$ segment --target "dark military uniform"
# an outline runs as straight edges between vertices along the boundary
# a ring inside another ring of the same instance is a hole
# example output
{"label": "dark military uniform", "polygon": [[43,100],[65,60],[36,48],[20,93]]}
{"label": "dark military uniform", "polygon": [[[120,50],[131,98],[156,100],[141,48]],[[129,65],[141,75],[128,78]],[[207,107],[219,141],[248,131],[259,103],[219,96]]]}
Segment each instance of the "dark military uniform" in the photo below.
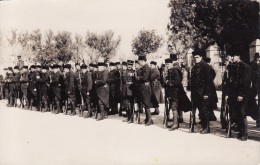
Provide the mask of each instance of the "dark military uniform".
{"label": "dark military uniform", "polygon": [[[144,64],[146,65],[141,66],[138,72],[137,77],[138,83],[140,84],[141,98],[142,102],[145,108],[146,116],[146,117],[144,122],[147,126],[153,124],[153,121],[152,121],[150,109],[151,105],[151,98],[152,94],[151,87],[151,68],[147,65],[149,64]],[[139,57],[140,59],[140,56]]]}
{"label": "dark military uniform", "polygon": [[22,99],[22,105],[25,109],[25,107],[28,108],[29,108],[28,92],[29,80],[29,74],[26,70],[26,72],[22,72],[21,75],[20,81],[21,85]]}
{"label": "dark military uniform", "polygon": [[[21,93],[21,89],[20,78],[21,76],[19,72],[18,73],[14,73],[14,94],[15,106],[21,106],[20,105],[22,96]],[[19,69],[17,65],[15,68],[18,69]],[[20,101],[19,105],[18,104],[18,100]]]}
{"label": "dark military uniform", "polygon": [[118,112],[117,106],[118,102],[117,100],[118,96],[116,95],[118,95],[117,91],[118,85],[117,86],[118,82],[117,84],[118,80],[120,83],[120,76],[119,72],[115,69],[114,69],[109,72],[109,77],[108,82],[110,90],[110,100],[111,114],[117,114]]}
{"label": "dark military uniform", "polygon": [[[253,105],[255,101],[256,96],[258,96],[258,101],[256,106],[252,106],[251,117],[256,120],[256,126],[259,127],[260,127],[260,98],[259,100],[260,96],[260,63],[258,63],[255,61],[253,61],[251,65],[252,71],[252,90],[251,95],[252,99],[249,103]],[[259,55],[258,53],[258,57],[254,57],[257,59],[258,58],[259,60]]]}
{"label": "dark military uniform", "polygon": [[[43,72],[38,75],[40,77],[36,77],[36,85],[38,89],[38,97],[39,101],[38,102],[40,107],[42,104],[43,102],[44,106],[44,108],[43,110],[41,106],[40,108],[40,110],[44,112],[49,110],[49,103],[48,105],[49,99],[49,95],[48,97],[49,91],[49,87],[48,87],[50,79],[49,74],[48,72],[44,73]],[[43,66],[43,69],[48,69],[47,66]]]}
{"label": "dark military uniform", "polygon": [[15,89],[15,87],[14,74],[13,75],[12,68],[10,67],[7,69],[12,72],[12,73],[8,73],[6,78],[6,82],[8,85],[8,106],[9,106],[13,107],[14,105]]}
{"label": "dark military uniform", "polygon": [[[97,117],[97,120],[101,120],[104,119],[105,115],[105,109],[109,107],[109,87],[107,83],[108,79],[108,71],[104,70],[105,71],[99,71],[97,72],[97,76],[95,81],[95,85],[96,93],[98,97],[98,106],[97,113],[101,115]],[[105,66],[105,64],[101,63],[97,64],[100,66]]]}
{"label": "dark military uniform", "polygon": [[80,91],[81,90],[80,87],[81,87],[80,82],[80,78],[81,70],[77,69],[75,72],[75,90],[76,100],[76,104],[81,104],[81,100]]}
{"label": "dark military uniform", "polygon": [[[29,106],[31,110],[34,103],[35,106],[36,105],[37,97],[36,79],[36,75],[37,75],[36,71],[32,71],[32,70],[29,73],[29,81],[28,94]],[[31,69],[34,68],[35,68],[35,66],[31,66]]]}
{"label": "dark military uniform", "polygon": [[2,74],[0,74],[0,99],[1,101],[4,97],[4,78]]}
{"label": "dark military uniform", "polygon": [[[92,111],[90,103],[90,90],[92,89],[93,83],[92,76],[90,72],[86,71],[86,73],[84,73],[82,72],[80,76],[81,76],[81,83],[80,83],[81,85],[80,90],[81,88],[82,98],[84,102],[84,106],[88,111],[87,115],[83,117],[86,117],[87,118],[92,116]],[[87,67],[87,66],[83,64],[81,67],[81,69],[86,69]]]}
{"label": "dark military uniform", "polygon": [[[248,103],[250,89],[251,79],[251,71],[249,66],[240,60],[239,62],[235,62],[233,63],[234,67],[232,70],[229,70],[230,78],[230,82],[229,86],[227,90],[228,100],[227,100],[230,110],[234,115],[233,121],[234,119],[236,123],[237,123],[239,131],[238,138],[242,138],[242,140],[246,140],[247,138],[247,119],[246,119]],[[240,95],[243,99],[244,100],[240,101],[237,100]]]}
{"label": "dark military uniform", "polygon": [[132,123],[133,121],[133,109],[134,103],[133,90],[134,76],[135,78],[134,70],[132,69],[126,69],[122,78],[122,98],[123,96],[122,108],[125,109],[125,110],[127,114],[127,120],[125,121]]}
{"label": "dark military uniform", "polygon": [[156,68],[152,69],[151,70],[151,87],[153,95],[152,96],[152,107],[155,108],[155,113],[156,111],[159,115],[159,104],[162,103],[163,103],[162,88],[160,80],[160,73],[158,69]]}
{"label": "dark military uniform", "polygon": [[[201,121],[201,127],[202,125],[201,133],[208,133],[210,132],[209,125],[209,114],[210,104],[212,104],[216,98],[215,99],[216,96],[212,93],[216,92],[213,90],[215,89],[213,81],[213,79],[211,71],[210,66],[202,60],[200,62],[195,64],[192,69],[191,72],[191,98],[193,102],[193,108],[198,108],[199,110],[199,114]],[[204,96],[208,96],[207,100],[206,97],[204,100]]]}
{"label": "dark military uniform", "polygon": [[[66,96],[66,101],[67,99],[70,104],[71,102],[72,110],[72,115],[75,115],[76,113],[76,104],[75,87],[75,74],[70,70],[69,72],[65,72],[64,75],[64,89]],[[66,64],[64,67],[64,69],[66,68],[71,69],[71,68],[70,64]],[[67,113],[66,111],[65,113]]]}
{"label": "dark military uniform", "polygon": [[[61,87],[62,75],[60,71],[56,71],[58,72],[53,72],[50,79],[50,84],[53,95],[54,104],[55,104],[57,109],[55,109],[57,110],[53,112],[56,114],[59,113],[61,110]],[[56,65],[53,66],[54,69],[59,67]]]}

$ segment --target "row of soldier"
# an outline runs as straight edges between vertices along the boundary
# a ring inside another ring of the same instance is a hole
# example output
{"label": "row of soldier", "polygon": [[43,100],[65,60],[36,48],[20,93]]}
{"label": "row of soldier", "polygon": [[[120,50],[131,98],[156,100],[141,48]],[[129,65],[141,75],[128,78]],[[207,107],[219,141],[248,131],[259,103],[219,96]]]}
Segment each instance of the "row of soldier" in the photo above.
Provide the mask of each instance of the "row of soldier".
{"label": "row of soldier", "polygon": [[[200,124],[201,126],[200,133],[210,133],[210,121],[216,120],[213,110],[217,108],[216,104],[218,100],[214,83],[215,71],[202,58],[202,52],[194,51],[193,54],[195,64],[191,70],[191,73],[189,78],[192,103],[188,98],[182,84],[182,72],[178,62],[176,55],[171,55],[171,57],[165,60],[165,68],[158,69],[156,61],[152,61],[149,67],[145,56],[139,56],[137,61],[120,62],[107,64],[103,63],[85,65],[75,64],[76,71],[72,71],[72,67],[69,63],[62,66],[56,64],[49,66],[32,65],[29,70],[27,66],[20,67],[8,68],[6,76],[2,82],[3,90],[8,101],[8,106],[17,106],[17,102],[21,102],[22,107],[29,109],[36,105],[38,111],[51,111],[56,114],[62,112],[66,115],[69,108],[71,111],[71,115],[75,115],[77,105],[79,105],[80,115],[87,118],[93,116],[99,121],[110,115],[119,113],[120,117],[125,110],[127,118],[124,121],[131,123],[135,120],[140,124],[140,112],[145,108],[145,120],[142,122],[147,126],[153,124],[152,115],[159,115],[159,103],[165,103],[165,116],[164,121],[165,127],[170,127],[169,130],[174,130],[179,128],[179,122],[183,121],[182,116],[182,112],[191,111],[190,125],[192,133],[195,121],[196,107],[199,111]],[[238,52],[232,52],[232,58],[229,58],[223,80],[223,95],[222,104],[224,108],[227,103],[229,109],[230,119],[223,117],[228,113],[225,107],[221,112],[221,123],[224,128],[228,127],[227,119],[232,124],[236,126],[238,131],[238,138],[241,140],[247,140],[248,135],[247,130],[247,122],[246,117],[248,114],[248,91],[254,91],[252,87],[256,88],[259,95],[259,87],[256,82],[259,81],[259,63],[256,63],[253,68],[258,67],[258,72],[254,72],[248,70],[249,66],[240,60]],[[170,109],[172,112],[173,124],[168,126]],[[259,123],[259,115],[255,113],[255,119]],[[163,98],[162,87],[162,85],[166,92]],[[156,110],[151,114],[151,108]],[[259,59],[259,55],[256,55],[256,59]]]}

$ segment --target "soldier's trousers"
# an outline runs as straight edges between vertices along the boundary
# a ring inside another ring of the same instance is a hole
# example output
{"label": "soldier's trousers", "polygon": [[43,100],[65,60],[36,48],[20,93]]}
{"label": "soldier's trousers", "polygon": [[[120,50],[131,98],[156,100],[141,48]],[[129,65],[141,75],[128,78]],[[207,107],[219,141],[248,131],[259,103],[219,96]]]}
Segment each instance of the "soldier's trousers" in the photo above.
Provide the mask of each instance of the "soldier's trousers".
{"label": "soldier's trousers", "polygon": [[122,104],[122,108],[125,109],[128,117],[129,120],[130,118],[131,117],[133,113],[134,103],[134,97],[132,96],[128,96],[124,97]]}
{"label": "soldier's trousers", "polygon": [[28,94],[28,87],[26,86],[21,86],[21,94],[23,102],[22,100],[23,107],[24,106],[28,106],[29,105]]}
{"label": "soldier's trousers", "polygon": [[201,100],[199,103],[198,101],[194,102],[193,103],[193,109],[194,109],[198,108],[199,112],[199,116],[201,120],[201,125],[204,129],[206,127],[209,122],[209,116],[210,108],[210,104],[209,99],[205,99]]}

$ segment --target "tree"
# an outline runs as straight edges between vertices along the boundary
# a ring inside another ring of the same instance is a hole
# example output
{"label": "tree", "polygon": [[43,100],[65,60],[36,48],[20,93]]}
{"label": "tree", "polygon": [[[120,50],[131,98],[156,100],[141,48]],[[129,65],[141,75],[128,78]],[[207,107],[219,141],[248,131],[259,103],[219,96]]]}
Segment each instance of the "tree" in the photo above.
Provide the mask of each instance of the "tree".
{"label": "tree", "polygon": [[[180,39],[182,44],[186,47],[192,46],[193,48],[205,50],[209,46],[216,42],[220,47],[222,51],[226,48],[230,51],[230,50],[235,49],[240,49],[242,55],[244,55],[244,60],[248,59],[248,46],[252,40],[256,39],[259,35],[259,3],[254,1],[246,0],[184,0],[183,1],[171,0],[169,6],[171,9],[170,23],[168,24],[169,38],[169,42],[173,43],[177,43]],[[187,37],[193,43],[191,44],[187,44]]]}
{"label": "tree", "polygon": [[71,33],[66,31],[61,31],[63,32],[58,32],[58,34],[54,36],[55,42],[55,46],[57,50],[57,55],[55,59],[57,61],[61,61],[65,63],[66,63],[71,60],[73,55],[72,46],[72,42]]}
{"label": "tree", "polygon": [[[115,55],[121,41],[121,40],[120,36],[115,39],[113,39],[114,37],[114,32],[110,30],[111,31],[105,31],[104,33],[100,34],[89,32],[87,33],[86,38],[85,44],[91,49],[90,52],[90,57],[92,61],[98,61],[101,57],[106,62],[108,61]],[[97,53],[93,56],[93,52]]]}
{"label": "tree", "polygon": [[141,55],[146,55],[150,53],[156,52],[163,44],[163,39],[161,35],[156,34],[155,30],[140,30],[137,36],[133,39],[132,44],[132,52],[136,55],[140,56]]}
{"label": "tree", "polygon": [[84,61],[85,46],[82,36],[78,34],[76,34],[74,38],[75,40],[72,44],[73,56],[73,61],[77,62]]}

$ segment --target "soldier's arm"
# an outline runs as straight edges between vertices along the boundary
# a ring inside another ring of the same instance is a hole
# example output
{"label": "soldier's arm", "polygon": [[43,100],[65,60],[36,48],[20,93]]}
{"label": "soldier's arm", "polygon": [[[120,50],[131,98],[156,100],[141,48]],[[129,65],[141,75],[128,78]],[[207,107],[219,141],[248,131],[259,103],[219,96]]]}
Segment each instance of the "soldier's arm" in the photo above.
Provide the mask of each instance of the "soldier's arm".
{"label": "soldier's arm", "polygon": [[205,80],[205,84],[203,85],[205,85],[204,90],[204,96],[209,96],[211,88],[212,88],[212,85],[214,85],[213,81],[213,77],[210,66],[207,64],[205,66],[201,68],[203,72],[203,78],[201,78]]}
{"label": "soldier's arm", "polygon": [[88,86],[87,91],[88,92],[92,89],[93,83],[92,77],[91,73],[88,73],[87,76],[87,82]]}
{"label": "soldier's arm", "polygon": [[69,82],[68,91],[71,92],[72,92],[75,86],[74,85],[75,81],[74,83],[75,78],[75,74],[71,72],[69,76],[71,76],[69,78]]}
{"label": "soldier's arm", "polygon": [[106,84],[108,79],[108,75],[105,71],[102,76],[103,76],[102,79],[98,80],[96,80],[96,84],[99,86],[102,86]]}

